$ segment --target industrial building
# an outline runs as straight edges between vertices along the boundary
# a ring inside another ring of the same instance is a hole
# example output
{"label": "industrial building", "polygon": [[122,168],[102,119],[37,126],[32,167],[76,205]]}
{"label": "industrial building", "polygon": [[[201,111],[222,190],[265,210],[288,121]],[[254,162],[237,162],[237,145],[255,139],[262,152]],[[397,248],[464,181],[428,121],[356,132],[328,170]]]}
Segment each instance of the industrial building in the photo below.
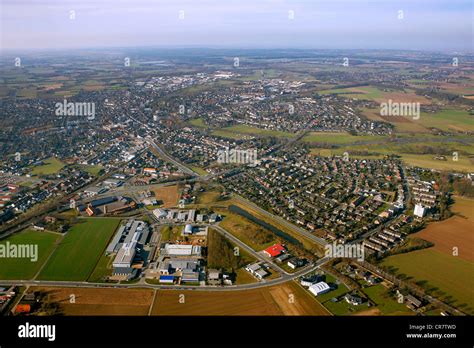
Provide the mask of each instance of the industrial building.
{"label": "industrial building", "polygon": [[185,259],[177,257],[162,257],[156,270],[159,272],[159,279],[160,283],[174,283],[174,281],[181,283],[192,282],[194,283],[199,282],[200,278],[201,270],[201,261],[197,258],[185,258]]}
{"label": "industrial building", "polygon": [[167,209],[159,208],[153,210],[153,215],[159,220],[167,220],[175,222],[181,222],[185,223],[200,222],[209,221],[211,224],[216,222],[221,218],[217,214],[213,213],[209,217],[204,214],[200,214],[194,209],[185,210],[175,209]]}
{"label": "industrial building", "polygon": [[198,272],[200,263],[198,259],[188,259],[168,258],[160,263],[159,268],[160,275],[169,275],[179,271],[190,273],[193,272]]}
{"label": "industrial building", "polygon": [[191,256],[200,257],[201,255],[201,246],[195,245],[170,244],[167,243],[162,251],[162,255],[175,256]]}
{"label": "industrial building", "polygon": [[308,289],[310,292],[316,296],[329,292],[331,289],[327,283],[325,282],[318,282],[318,283],[311,285]]}
{"label": "industrial building", "polygon": [[91,216],[103,214],[116,214],[131,210],[136,208],[136,203],[131,199],[126,197],[118,196],[112,196],[94,200],[86,204],[82,204],[78,205],[76,209],[81,213],[87,213],[87,215]]}
{"label": "industrial building", "polygon": [[134,267],[134,261],[142,248],[147,242],[150,230],[147,224],[143,221],[130,220],[124,225],[120,226],[116,233],[109,244],[106,249],[106,254],[108,255],[116,253],[113,263],[113,274],[126,276],[127,278],[131,278],[136,275],[136,267]]}

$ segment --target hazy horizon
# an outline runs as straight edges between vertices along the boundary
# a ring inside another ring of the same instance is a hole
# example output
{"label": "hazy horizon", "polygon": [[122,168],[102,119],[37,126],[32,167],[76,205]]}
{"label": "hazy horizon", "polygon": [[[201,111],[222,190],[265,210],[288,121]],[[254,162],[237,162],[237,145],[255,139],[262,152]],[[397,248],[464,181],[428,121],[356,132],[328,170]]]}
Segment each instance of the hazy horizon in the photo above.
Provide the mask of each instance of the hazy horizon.
{"label": "hazy horizon", "polygon": [[65,0],[61,1],[47,0],[2,0],[0,8],[2,21],[1,48],[5,50],[35,50],[121,48],[161,48],[166,49],[189,48],[244,49],[380,49],[430,51],[453,51],[472,52],[472,3],[468,0],[324,0],[319,1],[303,0],[220,1],[216,0],[193,1],[189,0],[168,1],[164,0],[103,0],[93,1]]}

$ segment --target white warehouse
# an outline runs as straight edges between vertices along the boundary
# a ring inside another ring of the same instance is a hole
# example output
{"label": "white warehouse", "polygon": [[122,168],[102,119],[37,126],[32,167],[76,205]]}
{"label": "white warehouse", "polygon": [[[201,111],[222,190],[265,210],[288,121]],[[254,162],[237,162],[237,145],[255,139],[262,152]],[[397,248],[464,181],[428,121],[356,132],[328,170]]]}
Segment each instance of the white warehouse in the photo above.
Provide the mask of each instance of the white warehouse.
{"label": "white warehouse", "polygon": [[323,294],[330,291],[330,288],[328,284],[324,282],[320,282],[310,286],[308,289],[310,292],[316,296]]}

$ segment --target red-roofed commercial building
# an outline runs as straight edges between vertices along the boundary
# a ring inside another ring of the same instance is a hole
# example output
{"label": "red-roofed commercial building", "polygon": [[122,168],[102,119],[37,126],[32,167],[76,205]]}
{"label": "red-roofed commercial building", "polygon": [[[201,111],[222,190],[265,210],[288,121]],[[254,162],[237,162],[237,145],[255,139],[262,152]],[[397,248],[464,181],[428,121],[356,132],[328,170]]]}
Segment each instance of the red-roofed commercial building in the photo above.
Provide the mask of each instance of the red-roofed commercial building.
{"label": "red-roofed commercial building", "polygon": [[16,307],[15,312],[18,313],[30,313],[31,309],[31,306],[28,304],[18,304]]}
{"label": "red-roofed commercial building", "polygon": [[276,244],[272,246],[271,246],[264,250],[264,253],[270,257],[276,257],[282,254],[285,250],[284,246],[280,244]]}

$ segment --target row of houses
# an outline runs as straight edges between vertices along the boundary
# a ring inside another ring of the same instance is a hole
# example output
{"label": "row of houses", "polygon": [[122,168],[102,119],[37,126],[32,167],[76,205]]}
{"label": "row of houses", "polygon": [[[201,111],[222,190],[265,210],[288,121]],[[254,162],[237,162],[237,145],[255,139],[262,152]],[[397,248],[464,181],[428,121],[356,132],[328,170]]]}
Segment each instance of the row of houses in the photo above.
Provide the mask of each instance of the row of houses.
{"label": "row of houses", "polygon": [[200,214],[194,209],[185,210],[173,209],[166,209],[161,208],[153,210],[153,215],[159,220],[165,220],[175,222],[206,222],[213,223],[218,222],[220,218],[217,214],[213,213],[209,214]]}

